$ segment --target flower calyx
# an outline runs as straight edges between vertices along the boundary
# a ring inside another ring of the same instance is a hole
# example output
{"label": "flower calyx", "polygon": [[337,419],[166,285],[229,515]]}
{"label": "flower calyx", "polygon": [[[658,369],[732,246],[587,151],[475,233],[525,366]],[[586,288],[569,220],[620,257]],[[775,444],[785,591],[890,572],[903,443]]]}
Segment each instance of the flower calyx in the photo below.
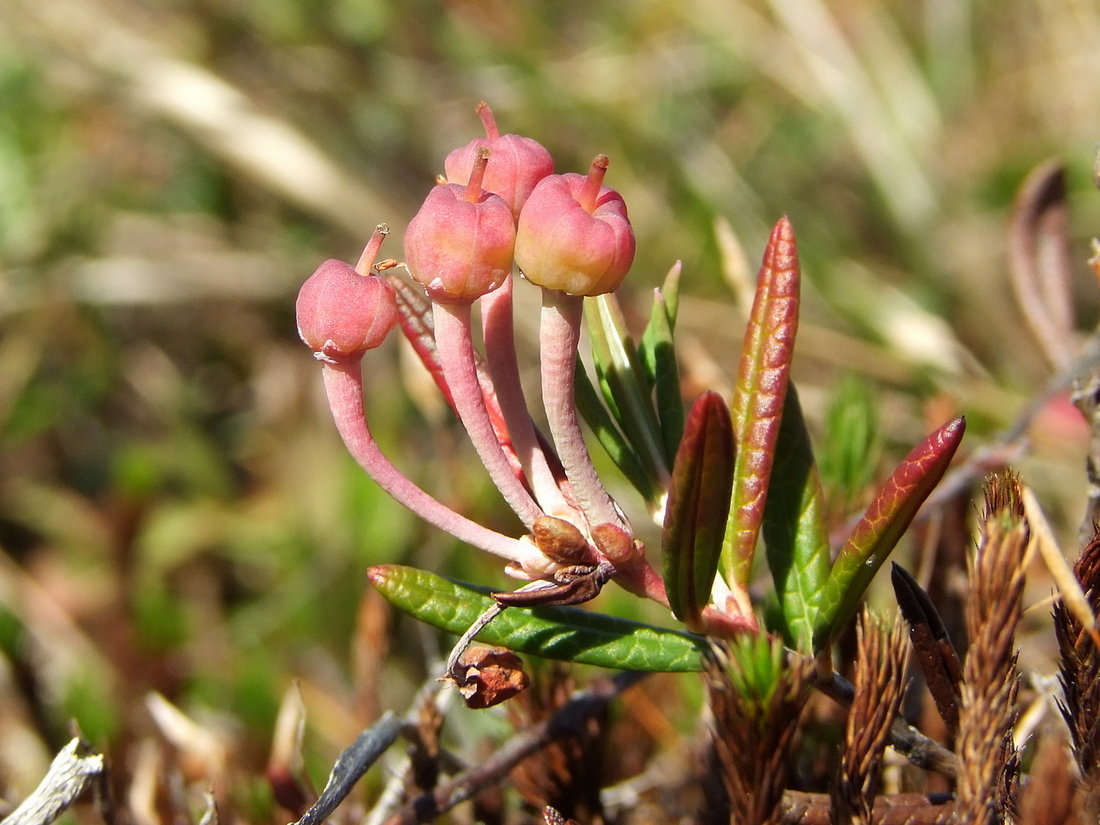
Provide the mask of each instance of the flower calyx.
{"label": "flower calyx", "polygon": [[542,516],[533,523],[532,530],[532,537],[537,548],[550,560],[560,565],[570,566],[581,565],[594,565],[598,558],[580,529],[567,520],[552,516]]}

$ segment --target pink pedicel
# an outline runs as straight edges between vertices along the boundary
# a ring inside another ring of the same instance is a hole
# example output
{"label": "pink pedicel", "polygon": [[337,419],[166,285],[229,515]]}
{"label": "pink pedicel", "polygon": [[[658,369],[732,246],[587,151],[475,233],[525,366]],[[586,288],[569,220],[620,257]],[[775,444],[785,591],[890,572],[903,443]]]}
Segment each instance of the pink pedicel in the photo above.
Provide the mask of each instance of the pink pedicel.
{"label": "pink pedicel", "polygon": [[525,204],[519,219],[515,249],[516,263],[527,279],[540,286],[574,295],[593,296],[613,291],[619,286],[633,262],[636,243],[623,198],[614,190],[601,185],[607,166],[607,157],[602,155],[595,159],[587,176],[574,173],[547,176],[540,181]]}
{"label": "pink pedicel", "polygon": [[549,152],[539,143],[533,139],[513,134],[500,135],[491,108],[482,102],[477,111],[485,126],[487,137],[475,139],[466,145],[454,150],[447,157],[444,165],[447,181],[456,184],[466,184],[469,180],[480,151],[485,146],[492,152],[481,187],[503,198],[516,218],[539,180],[553,173],[554,164]]}

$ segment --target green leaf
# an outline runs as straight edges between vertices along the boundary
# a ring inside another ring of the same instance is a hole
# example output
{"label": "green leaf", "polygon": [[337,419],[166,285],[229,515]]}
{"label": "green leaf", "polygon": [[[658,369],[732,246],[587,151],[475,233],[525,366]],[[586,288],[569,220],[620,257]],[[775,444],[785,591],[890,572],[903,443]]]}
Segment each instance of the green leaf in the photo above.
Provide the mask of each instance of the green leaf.
{"label": "green leaf", "polygon": [[786,670],[786,652],[779,640],[764,633],[743,633],[727,642],[729,665],[726,669],[731,685],[743,704],[755,715],[766,717],[773,704],[773,699]]}
{"label": "green leaf", "polygon": [[821,596],[814,626],[814,649],[820,650],[827,645],[856,609],[867,587],[913,519],[924,501],[939,482],[954,456],[965,431],[965,419],[957,418],[942,427],[913,449],[898,466],[864,514],[836,558]]}
{"label": "green leaf", "polygon": [[723,560],[726,577],[735,593],[744,592],[747,586],[768,496],[777,441],[779,437],[798,319],[800,287],[800,271],[793,229],[785,216],[774,227],[766,248],[758,278],[757,287],[741,353],[737,381],[731,408],[735,435],[738,446],[729,518],[724,541]]}
{"label": "green leaf", "polygon": [[[548,607],[528,608],[508,607],[476,637],[481,641],[530,655],[626,670],[673,672],[700,671],[708,642],[702,637],[599,614],[572,607]],[[464,633],[482,613],[495,603],[488,590],[453,581],[426,571],[397,565],[371,567],[368,574],[372,583],[386,599],[400,609],[429,624],[457,635]]]}
{"label": "green leaf", "polygon": [[634,343],[630,336],[616,298],[610,293],[585,301],[593,360],[609,410],[641,461],[643,468],[657,486],[664,486],[669,473],[660,426]]}
{"label": "green leaf", "polygon": [[662,534],[663,573],[668,600],[674,615],[690,627],[697,629],[702,610],[710,600],[711,590],[718,567],[729,504],[735,450],[730,416],[724,401],[717,393],[710,391],[700,396],[692,407],[674,466]]}
{"label": "green leaf", "polygon": [[639,356],[645,376],[651,388],[656,385],[658,369],[655,354],[656,347],[665,342],[672,344],[672,335],[676,322],[679,300],[679,287],[681,278],[682,262],[677,261],[669,270],[661,287],[654,290],[655,300],[651,310],[651,316],[639,345]]}
{"label": "green leaf", "polygon": [[578,411],[601,445],[625,477],[648,502],[656,505],[664,493],[661,487],[646,473],[636,452],[621,432],[602,402],[583,365],[578,357],[574,378],[575,399]]}
{"label": "green leaf", "polygon": [[675,457],[684,428],[684,408],[673,336],[677,312],[681,262],[678,261],[670,270],[662,287],[655,290],[650,320],[642,336],[638,354],[648,385],[654,392],[657,413],[667,461],[670,465]]}
{"label": "green leaf", "polygon": [[773,578],[782,617],[782,631],[791,645],[800,652],[808,653],[811,647],[821,593],[829,573],[830,549],[824,518],[824,499],[809,438],[794,385],[789,383],[764,512],[763,527],[767,559]]}

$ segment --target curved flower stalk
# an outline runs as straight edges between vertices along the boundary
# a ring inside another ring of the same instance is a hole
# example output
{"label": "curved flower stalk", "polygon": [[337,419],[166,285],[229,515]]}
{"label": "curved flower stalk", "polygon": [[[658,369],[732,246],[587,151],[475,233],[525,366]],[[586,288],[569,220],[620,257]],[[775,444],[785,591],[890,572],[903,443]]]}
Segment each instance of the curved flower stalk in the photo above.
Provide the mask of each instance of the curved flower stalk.
{"label": "curved flower stalk", "polygon": [[322,363],[326,391],[337,428],[347,448],[363,469],[390,495],[429,522],[465,542],[508,560],[527,578],[542,578],[555,567],[529,540],[511,538],[488,529],[456,513],[417,486],[384,455],[371,434],[365,415],[361,361],[366,351],[379,346],[397,324],[398,314],[393,288],[384,280],[369,273],[387,228],[383,225],[376,230],[355,269],[340,261],[326,261],[301,288],[296,307],[300,335]]}
{"label": "curved flower stalk", "polygon": [[634,260],[635,240],[622,197],[602,184],[609,162],[602,154],[594,160],[586,177],[576,174],[546,176],[538,183],[521,213],[516,238],[516,263],[528,280],[543,288],[543,308],[540,329],[543,398],[550,428],[571,486],[586,513],[598,523],[611,523],[626,528],[626,521],[597,476],[582,434],[574,395],[575,367],[583,310],[582,297],[612,292],[620,284]]}
{"label": "curved flower stalk", "polygon": [[544,514],[508,464],[490,420],[478,382],[472,341],[471,304],[483,295],[498,288],[508,275],[512,264],[515,230],[511,210],[503,199],[480,188],[489,161],[489,148],[482,146],[467,184],[437,184],[410,224],[405,239],[406,266],[415,279],[424,286],[433,300],[436,337],[441,368],[452,394],[455,407],[493,481],[528,529]]}
{"label": "curved flower stalk", "polygon": [[481,305],[487,367],[515,453],[536,500],[546,513],[573,522],[584,522],[584,514],[561,487],[569,482],[555,473],[542,446],[527,407],[516,354],[513,317],[513,279],[510,275],[500,287],[484,296]]}

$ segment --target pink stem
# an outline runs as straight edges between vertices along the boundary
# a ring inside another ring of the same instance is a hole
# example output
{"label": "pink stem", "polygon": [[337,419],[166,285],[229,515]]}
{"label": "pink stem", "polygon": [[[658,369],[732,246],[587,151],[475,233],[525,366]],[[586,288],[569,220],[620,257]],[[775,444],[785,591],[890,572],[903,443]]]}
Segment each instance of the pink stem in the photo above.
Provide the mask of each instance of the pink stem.
{"label": "pink stem", "polygon": [[475,204],[479,202],[482,192],[481,186],[483,182],[490,153],[489,146],[482,146],[478,151],[463,197],[467,201]]}
{"label": "pink stem", "polygon": [[458,514],[421,489],[390,462],[375,442],[367,424],[364,407],[361,359],[346,363],[323,363],[323,375],[327,395],[337,428],[349,452],[378,485],[396,500],[428,522],[466,543],[516,563],[526,571],[539,574],[546,561],[533,544],[492,531]]}
{"label": "pink stem", "polygon": [[491,423],[478,379],[471,336],[471,307],[469,303],[447,304],[435,302],[433,308],[437,349],[443,374],[451,393],[455,408],[492,480],[505,499],[529,530],[535,520],[545,514],[512,470]]}
{"label": "pink stem", "polygon": [[584,298],[555,290],[543,289],[543,305],[540,327],[540,350],[543,398],[552,437],[573,492],[591,524],[608,523],[618,525],[629,532],[629,526],[623,518],[597,475],[581,430],[574,394],[575,361],[579,343]]}
{"label": "pink stem", "polygon": [[487,103],[481,102],[476,109],[476,111],[484,126],[487,136],[491,140],[495,140],[500,136],[493,112]]}
{"label": "pink stem", "polygon": [[369,275],[380,248],[381,244],[390,231],[388,225],[383,223],[377,226],[362,253],[355,267],[356,272],[364,276]]}
{"label": "pink stem", "polygon": [[591,214],[595,211],[597,201],[608,166],[608,159],[606,155],[600,154],[593,161],[583,186],[577,197],[577,201],[585,211]]}
{"label": "pink stem", "polygon": [[537,501],[548,514],[581,526],[584,518],[569,503],[561,490],[540,444],[527,405],[521,381],[515,346],[512,297],[514,280],[510,274],[501,287],[482,297],[482,315],[485,343],[486,363],[514,448]]}

